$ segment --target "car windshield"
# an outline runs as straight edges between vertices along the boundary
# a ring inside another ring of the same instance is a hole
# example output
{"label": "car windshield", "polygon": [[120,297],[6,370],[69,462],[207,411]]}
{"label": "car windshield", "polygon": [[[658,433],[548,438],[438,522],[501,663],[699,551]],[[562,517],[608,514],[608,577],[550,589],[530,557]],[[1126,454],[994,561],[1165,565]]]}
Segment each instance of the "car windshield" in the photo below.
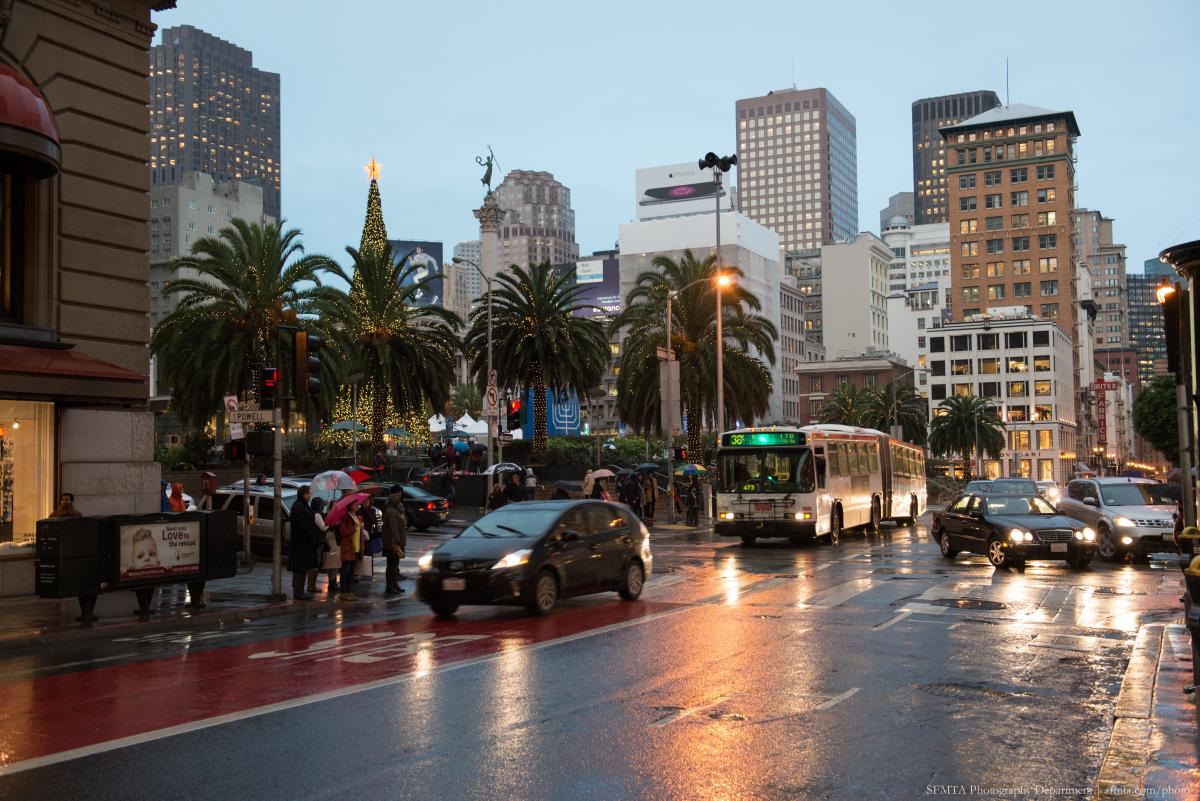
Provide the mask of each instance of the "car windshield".
{"label": "car windshield", "polygon": [[1055,508],[1041,498],[1035,495],[1025,496],[999,496],[986,498],[986,507],[988,515],[1049,515],[1056,514]]}
{"label": "car windshield", "polygon": [[1155,503],[1153,496],[1150,490],[1150,485],[1139,483],[1127,483],[1123,484],[1100,484],[1100,493],[1105,506],[1134,506],[1147,505]]}
{"label": "car windshield", "polygon": [[1035,492],[1036,488],[1031,480],[1024,479],[998,479],[991,484],[991,491],[996,492],[1002,491],[1009,492]]}
{"label": "car windshield", "polygon": [[1181,492],[1179,485],[1165,484],[1157,484],[1149,488],[1152,497],[1157,504],[1177,504],[1180,498]]}
{"label": "car windshield", "polygon": [[811,449],[785,448],[776,449],[765,448],[740,450],[721,454],[719,460],[722,491],[745,493],[766,493],[813,492],[815,488],[815,474]]}
{"label": "car windshield", "polygon": [[966,485],[965,490],[967,492],[985,492],[991,488],[992,484],[990,481],[971,481]]}
{"label": "car windshield", "polygon": [[495,511],[478,520],[462,531],[458,536],[463,538],[528,537],[540,536],[552,526],[561,513],[561,509],[547,508],[522,508],[520,503],[511,508],[503,508]]}

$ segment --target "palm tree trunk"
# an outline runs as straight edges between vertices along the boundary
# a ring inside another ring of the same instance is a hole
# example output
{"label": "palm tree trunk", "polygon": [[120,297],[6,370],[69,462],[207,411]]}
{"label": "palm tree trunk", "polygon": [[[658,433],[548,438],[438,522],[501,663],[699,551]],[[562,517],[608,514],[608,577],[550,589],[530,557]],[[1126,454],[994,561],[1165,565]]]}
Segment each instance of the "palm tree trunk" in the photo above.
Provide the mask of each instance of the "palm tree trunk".
{"label": "palm tree trunk", "polygon": [[532,374],[531,386],[533,394],[533,442],[531,453],[539,456],[544,453],[547,447],[547,411],[546,390],[540,365],[535,365]]}
{"label": "palm tree trunk", "polygon": [[685,412],[687,423],[687,445],[688,457],[691,462],[702,463],[703,459],[702,447],[703,443],[699,410],[689,402],[685,402]]}
{"label": "palm tree trunk", "polygon": [[386,387],[382,386],[380,381],[372,381],[370,433],[373,449],[382,449],[386,416],[388,395]]}

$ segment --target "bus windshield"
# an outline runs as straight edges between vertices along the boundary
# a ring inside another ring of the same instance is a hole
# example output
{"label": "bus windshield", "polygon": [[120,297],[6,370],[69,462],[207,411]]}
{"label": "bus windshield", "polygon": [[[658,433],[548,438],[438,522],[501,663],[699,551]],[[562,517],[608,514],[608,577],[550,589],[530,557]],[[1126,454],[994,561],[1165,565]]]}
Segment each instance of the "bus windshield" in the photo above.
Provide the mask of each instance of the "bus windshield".
{"label": "bus windshield", "polygon": [[721,491],[741,493],[806,493],[815,491],[815,475],[812,451],[808,448],[765,448],[730,451],[719,454],[719,464]]}

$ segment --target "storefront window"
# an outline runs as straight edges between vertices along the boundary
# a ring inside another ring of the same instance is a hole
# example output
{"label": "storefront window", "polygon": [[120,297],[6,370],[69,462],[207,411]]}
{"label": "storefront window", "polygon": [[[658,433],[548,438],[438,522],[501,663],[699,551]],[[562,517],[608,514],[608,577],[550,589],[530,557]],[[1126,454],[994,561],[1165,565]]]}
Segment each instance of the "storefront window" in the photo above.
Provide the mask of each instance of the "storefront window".
{"label": "storefront window", "polygon": [[53,404],[46,403],[0,400],[0,541],[30,542],[35,538],[36,521],[48,517],[53,510],[54,471],[54,425]]}
{"label": "storefront window", "polygon": [[984,473],[987,479],[994,480],[1001,477],[1001,463],[997,460],[987,460],[984,464]]}
{"label": "storefront window", "polygon": [[1030,478],[1032,473],[1032,464],[1030,459],[1019,459],[1017,462],[1017,473],[1020,478]]}
{"label": "storefront window", "polygon": [[1054,460],[1047,459],[1043,459],[1038,461],[1039,476],[1038,481],[1051,481],[1055,480],[1054,473]]}

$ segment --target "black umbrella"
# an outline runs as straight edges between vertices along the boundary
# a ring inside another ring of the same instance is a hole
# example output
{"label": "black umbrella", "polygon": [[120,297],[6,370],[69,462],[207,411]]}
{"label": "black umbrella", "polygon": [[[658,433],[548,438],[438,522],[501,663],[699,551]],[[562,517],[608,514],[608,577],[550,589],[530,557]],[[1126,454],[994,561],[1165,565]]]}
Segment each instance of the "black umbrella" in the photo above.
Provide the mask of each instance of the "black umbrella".
{"label": "black umbrella", "polygon": [[660,466],[657,464],[648,462],[637,465],[634,469],[635,472],[654,472],[659,470]]}

